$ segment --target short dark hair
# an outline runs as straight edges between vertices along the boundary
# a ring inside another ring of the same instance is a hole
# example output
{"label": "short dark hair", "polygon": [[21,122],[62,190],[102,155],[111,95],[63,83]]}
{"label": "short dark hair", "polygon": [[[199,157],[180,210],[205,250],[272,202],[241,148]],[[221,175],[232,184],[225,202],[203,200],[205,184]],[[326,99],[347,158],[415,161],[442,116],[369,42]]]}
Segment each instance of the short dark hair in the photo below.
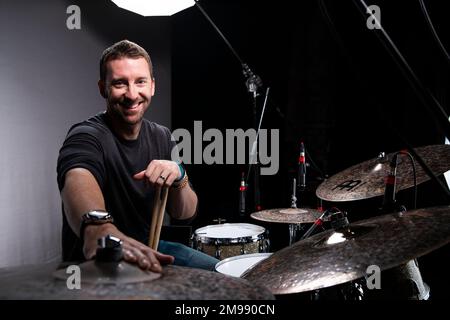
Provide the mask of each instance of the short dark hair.
{"label": "short dark hair", "polygon": [[137,44],[128,40],[123,40],[114,44],[108,48],[103,51],[100,61],[100,79],[105,82],[106,76],[106,65],[108,61],[118,59],[125,57],[132,58],[136,59],[142,57],[148,62],[150,70],[150,74],[153,79],[153,67],[150,56],[146,50]]}

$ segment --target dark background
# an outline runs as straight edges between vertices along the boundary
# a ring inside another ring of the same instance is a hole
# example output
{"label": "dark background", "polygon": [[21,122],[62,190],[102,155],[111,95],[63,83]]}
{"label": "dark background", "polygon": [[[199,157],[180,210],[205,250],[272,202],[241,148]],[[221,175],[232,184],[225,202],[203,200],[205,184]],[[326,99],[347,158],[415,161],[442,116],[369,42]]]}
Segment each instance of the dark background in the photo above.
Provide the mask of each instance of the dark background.
{"label": "dark background", "polygon": [[[59,149],[70,126],[104,109],[104,103],[97,91],[98,61],[103,49],[124,38],[137,42],[150,51],[155,67],[157,94],[146,117],[173,129],[184,128],[191,130],[195,119],[203,122],[203,131],[209,128],[232,129],[253,127],[252,100],[245,86],[241,66],[199,10],[193,7],[170,17],[143,17],[116,7],[111,1],[65,0],[17,1],[0,1],[0,42],[1,144],[0,215],[0,267],[49,262],[60,259],[61,204],[56,184],[56,161]],[[258,1],[202,0],[202,5],[254,72],[260,76],[271,91],[262,127],[280,129],[280,167],[277,175],[261,177],[261,199],[263,208],[285,208],[290,205],[291,179],[295,176],[300,141],[304,141],[308,152],[307,190],[299,195],[298,207],[317,206],[315,191],[325,175],[334,175],[351,166],[376,157],[380,151],[391,152],[405,147],[397,132],[413,146],[443,143],[443,135],[377,37],[380,32],[366,28],[367,14],[362,14],[353,0]],[[449,112],[449,64],[429,31],[418,1],[373,1],[381,10],[381,22],[424,85]],[[288,245],[288,225],[257,222],[249,217],[255,210],[252,197],[254,184],[250,183],[246,218],[240,219],[238,212],[238,192],[241,174],[248,167],[239,165],[187,165],[187,171],[200,200],[198,216],[192,223],[192,230],[215,223],[213,219],[220,217],[230,222],[244,221],[262,225],[268,230],[273,252]],[[432,298],[448,298],[448,245],[419,259],[424,280],[432,287]],[[347,211],[350,222],[379,215],[380,198],[338,203],[324,203],[325,209],[336,205]],[[443,0],[425,0],[430,16],[445,47],[449,49],[449,23]],[[419,185],[418,207],[429,207],[448,203],[440,189],[431,181]],[[67,30],[67,6],[77,4],[81,10],[81,30]],[[412,210],[412,189],[398,193],[399,201]],[[258,98],[258,108],[262,107],[262,97]]]}
{"label": "dark background", "polygon": [[[203,1],[202,5],[242,58],[264,82],[263,95],[267,86],[271,88],[269,101],[263,123],[263,128],[280,128],[280,170],[276,176],[261,176],[261,200],[263,208],[290,207],[291,179],[296,176],[299,141],[304,141],[309,155],[308,188],[300,196],[299,206],[316,206],[315,190],[325,175],[333,175],[346,168],[377,156],[380,151],[392,152],[406,147],[398,133],[413,147],[443,143],[444,136],[378,37],[381,32],[366,28],[367,16],[360,13],[361,5],[351,1],[311,1],[296,2],[240,1]],[[173,105],[172,114],[173,130],[178,127],[192,129],[194,120],[203,120],[203,131],[211,128],[249,128],[253,126],[251,95],[247,92],[240,63],[196,7],[174,15],[172,29]],[[426,88],[448,109],[449,64],[429,31],[418,1],[372,1],[367,5],[376,4],[381,8],[381,23]],[[236,165],[190,165],[188,170],[200,199],[199,215],[194,224],[194,228],[214,223],[213,219],[220,217],[230,222],[244,221],[255,223],[248,215],[254,211],[251,180],[247,200],[247,218],[240,219],[238,211],[239,186],[241,171],[247,172],[247,167]],[[423,276],[431,278],[435,297],[441,295],[448,284],[448,277],[441,277],[445,269],[441,262],[448,259],[448,246],[424,258]],[[337,206],[348,211],[350,222],[378,215],[382,198],[354,202],[324,203],[325,207]],[[427,7],[435,27],[445,47],[450,48],[444,5],[437,1],[426,1]],[[440,189],[430,181],[419,186],[418,208],[448,203]],[[269,230],[273,249],[276,250],[288,244],[288,226],[257,222]],[[399,192],[399,200],[412,210],[412,190]],[[257,105],[261,108],[263,101],[261,96]]]}

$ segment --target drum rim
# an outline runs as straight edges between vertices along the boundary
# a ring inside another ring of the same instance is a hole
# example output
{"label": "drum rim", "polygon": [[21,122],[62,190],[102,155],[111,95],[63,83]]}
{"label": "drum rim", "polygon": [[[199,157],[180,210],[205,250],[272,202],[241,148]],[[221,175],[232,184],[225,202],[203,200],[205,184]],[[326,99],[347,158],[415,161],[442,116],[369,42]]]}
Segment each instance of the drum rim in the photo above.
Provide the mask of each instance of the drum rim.
{"label": "drum rim", "polygon": [[253,253],[249,254],[244,254],[227,258],[218,262],[216,265],[216,268],[222,264],[233,260],[246,259],[251,257],[262,256],[269,256],[273,254],[271,253]]}
{"label": "drum rim", "polygon": [[227,258],[218,262],[215,266],[215,271],[217,272],[221,272],[217,270],[220,266],[230,261],[236,260],[245,259],[252,257],[267,256],[266,258],[273,254],[271,253],[253,253],[249,254],[244,254]]}
{"label": "drum rim", "polygon": [[[264,227],[257,225],[246,223],[223,223],[225,224],[208,225],[204,227],[199,228],[195,230],[194,235],[195,240],[204,244],[211,244],[218,245],[225,244],[223,245],[232,244],[243,244],[251,242],[256,242],[262,240],[264,240],[266,235],[267,231]],[[219,226],[229,226],[232,225],[246,225],[254,227],[258,227],[261,231],[260,233],[255,235],[243,237],[231,238],[217,238],[211,237],[204,235],[198,235],[197,231],[205,228]]]}

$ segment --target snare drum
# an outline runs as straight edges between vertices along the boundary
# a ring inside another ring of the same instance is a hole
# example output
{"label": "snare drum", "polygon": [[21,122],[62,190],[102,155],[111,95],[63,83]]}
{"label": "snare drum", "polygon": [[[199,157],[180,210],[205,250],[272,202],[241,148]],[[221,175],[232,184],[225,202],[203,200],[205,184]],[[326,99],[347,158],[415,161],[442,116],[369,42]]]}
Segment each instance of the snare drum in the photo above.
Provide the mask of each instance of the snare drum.
{"label": "snare drum", "polygon": [[254,254],[247,254],[228,258],[217,263],[215,267],[215,270],[220,273],[236,277],[240,277],[244,272],[252,268],[261,261],[269,257],[272,253],[258,253]]}
{"label": "snare drum", "polygon": [[193,247],[196,249],[221,260],[231,257],[246,254],[267,252],[269,249],[269,242],[266,236],[266,231],[263,227],[251,224],[241,223],[226,223],[224,224],[211,225],[197,229],[193,236]]}

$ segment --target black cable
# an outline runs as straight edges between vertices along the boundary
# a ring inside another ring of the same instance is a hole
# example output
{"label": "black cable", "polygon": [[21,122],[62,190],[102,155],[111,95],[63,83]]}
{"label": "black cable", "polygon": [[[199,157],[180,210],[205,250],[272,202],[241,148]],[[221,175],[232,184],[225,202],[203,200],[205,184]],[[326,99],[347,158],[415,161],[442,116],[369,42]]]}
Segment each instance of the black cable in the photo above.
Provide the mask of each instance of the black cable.
{"label": "black cable", "polygon": [[[402,73],[424,106],[426,111],[429,112],[431,117],[436,121],[438,129],[448,138],[450,135],[450,126],[449,117],[444,109],[438,101],[434,97],[430,91],[426,89],[410,66],[393,41],[381,25],[379,31],[384,35],[384,38],[380,36],[379,32],[374,32],[399,68]],[[353,2],[363,16],[366,17],[366,12],[368,8],[364,0],[353,0]],[[364,10],[358,5],[358,1],[362,4]]]}
{"label": "black cable", "polygon": [[414,188],[414,204],[413,209],[417,209],[417,182],[416,167],[415,163],[414,158],[409,152],[401,151],[396,154],[407,155],[410,160],[413,170]]}
{"label": "black cable", "polygon": [[448,62],[450,63],[450,56],[448,52],[446,50],[437,33],[432,22],[425,5],[423,1],[424,0],[419,0],[419,3],[422,11],[424,15],[431,32],[436,41],[439,45],[439,46],[446,57]]}
{"label": "black cable", "polygon": [[326,179],[326,175],[323,172],[315,162],[308,151],[308,148],[305,148],[305,152],[308,160],[319,173],[322,179],[324,180]]}

